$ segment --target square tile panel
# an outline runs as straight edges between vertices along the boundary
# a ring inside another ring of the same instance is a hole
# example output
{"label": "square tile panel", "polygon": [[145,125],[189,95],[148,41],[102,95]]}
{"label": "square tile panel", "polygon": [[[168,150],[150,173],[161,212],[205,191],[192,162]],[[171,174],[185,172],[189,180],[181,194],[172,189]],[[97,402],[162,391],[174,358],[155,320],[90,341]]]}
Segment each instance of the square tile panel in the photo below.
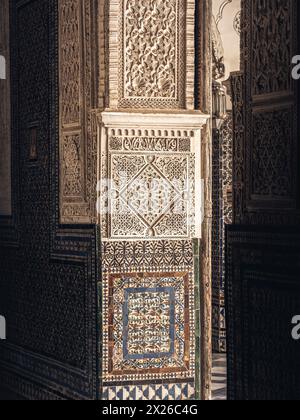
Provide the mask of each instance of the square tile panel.
{"label": "square tile panel", "polygon": [[191,378],[194,374],[194,313],[193,274],[188,272],[169,273],[135,273],[109,274],[105,276],[107,288],[104,297],[104,315],[103,319],[104,339],[103,366],[104,382],[146,380],[158,379]]}

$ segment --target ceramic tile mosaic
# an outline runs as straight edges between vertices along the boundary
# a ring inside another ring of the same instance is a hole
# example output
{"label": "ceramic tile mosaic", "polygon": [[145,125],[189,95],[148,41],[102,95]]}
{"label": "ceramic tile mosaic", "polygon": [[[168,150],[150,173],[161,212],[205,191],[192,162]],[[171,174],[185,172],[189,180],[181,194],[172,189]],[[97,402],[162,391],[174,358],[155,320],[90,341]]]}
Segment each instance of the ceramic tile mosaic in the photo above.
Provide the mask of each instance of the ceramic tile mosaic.
{"label": "ceramic tile mosaic", "polygon": [[181,383],[183,384],[150,385],[146,385],[118,387],[105,387],[103,391],[103,399],[112,401],[121,400],[130,400],[135,401],[146,400],[168,401],[175,400],[173,401],[192,400],[195,398],[195,389],[193,383]]}
{"label": "ceramic tile mosaic", "polygon": [[213,357],[212,381],[212,400],[223,401],[227,399],[227,365],[226,354],[214,354]]}
{"label": "ceramic tile mosaic", "polygon": [[141,379],[145,380],[158,379],[163,374],[165,378],[192,378],[194,373],[194,340],[190,327],[194,325],[193,280],[192,273],[187,272],[177,273],[132,273],[110,274],[106,276],[107,286],[104,303],[107,310],[107,315],[104,319],[104,328],[108,325],[104,341],[104,347],[108,349],[108,357],[104,359],[104,380],[108,382],[115,381]]}
{"label": "ceramic tile mosaic", "polygon": [[[124,358],[128,360],[147,359],[158,359],[162,357],[170,357],[174,354],[175,348],[175,289],[170,287],[163,287],[159,288],[145,288],[127,289],[125,292],[125,301],[123,315],[123,329],[124,333],[123,344],[123,350]],[[141,331],[141,324],[144,328]]]}
{"label": "ceramic tile mosaic", "polygon": [[212,242],[212,304],[213,316],[212,320],[213,338],[213,350],[216,352],[226,352],[226,335],[225,312],[225,231],[226,225],[232,224],[232,164],[233,142],[233,125],[232,114],[229,112],[223,123],[221,130],[213,130],[213,219]]}
{"label": "ceramic tile mosaic", "polygon": [[152,272],[161,271],[169,272],[176,271],[188,271],[192,269],[194,263],[193,246],[192,241],[188,240],[175,241],[171,240],[161,240],[157,241],[144,241],[128,242],[124,241],[120,242],[102,241],[102,270],[104,274],[114,273],[131,272],[137,272],[154,271]]}
{"label": "ceramic tile mosaic", "polygon": [[102,371],[101,382],[104,388],[103,399],[116,400],[140,399],[149,400],[183,400],[194,399],[196,393],[195,380],[196,376],[195,367],[196,354],[195,345],[195,283],[193,242],[188,240],[178,241],[166,240],[168,241],[153,241],[121,242],[102,241],[102,275],[103,281],[101,285],[103,310],[102,317],[103,328]]}

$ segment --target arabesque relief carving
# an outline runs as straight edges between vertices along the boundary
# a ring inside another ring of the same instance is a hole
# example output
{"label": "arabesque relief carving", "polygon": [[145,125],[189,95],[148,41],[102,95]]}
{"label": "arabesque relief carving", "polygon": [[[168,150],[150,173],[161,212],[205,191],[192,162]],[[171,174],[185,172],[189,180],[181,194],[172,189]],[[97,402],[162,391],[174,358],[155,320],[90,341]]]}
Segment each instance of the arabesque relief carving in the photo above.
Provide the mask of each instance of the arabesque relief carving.
{"label": "arabesque relief carving", "polygon": [[109,54],[111,65],[109,80],[110,88],[110,108],[131,108],[135,109],[150,108],[165,109],[194,108],[194,94],[193,90],[194,80],[194,10],[195,4],[194,0],[111,0],[110,5],[110,29]]}
{"label": "arabesque relief carving", "polygon": [[232,78],[232,87],[234,107],[234,203],[234,217],[235,223],[266,225],[293,224],[298,219],[297,212],[298,169],[296,159],[298,152],[296,131],[298,110],[296,85],[291,76],[291,59],[297,52],[297,31],[295,27],[295,16],[297,16],[297,2],[293,0],[255,0],[251,2],[244,1],[241,15],[242,45],[242,65],[243,73]]}
{"label": "arabesque relief carving", "polygon": [[292,30],[292,16],[289,11],[291,7],[292,0],[253,0],[252,4],[253,16],[253,22],[252,26],[253,30],[252,47],[251,52],[252,56],[253,70],[252,86],[253,94],[257,95],[282,91],[288,91],[290,88],[290,78],[289,74],[290,70],[289,65],[292,55],[292,39],[293,35]]}
{"label": "arabesque relief carving", "polygon": [[96,126],[93,122],[92,105],[92,98],[96,95],[93,91],[92,77],[98,70],[94,69],[92,57],[92,30],[96,14],[94,9],[95,3],[91,0],[60,0],[59,5],[59,61],[60,127],[60,212],[61,222],[66,224],[83,223],[89,223],[95,220],[96,180],[96,147],[97,143]]}
{"label": "arabesque relief carving", "polygon": [[[173,129],[168,128],[170,118],[168,114],[156,116],[163,119],[161,128],[157,130],[155,114],[149,117],[148,127],[144,117],[127,115],[121,113],[113,115],[114,124],[104,127],[102,131],[101,163],[100,211],[102,238],[126,240],[134,239],[173,238],[192,238],[199,235],[201,222],[195,218],[196,214],[201,217],[199,203],[201,199],[201,182],[197,170],[197,193],[196,189],[195,165],[200,165],[200,128],[205,120],[201,114],[187,115],[184,130],[179,122],[174,122]],[[118,124],[118,116],[125,121],[126,117],[129,121],[123,125]],[[110,117],[110,112],[104,114],[104,125]],[[140,118],[140,129],[132,129]],[[197,194],[197,207],[198,211],[195,210]]]}
{"label": "arabesque relief carving", "polygon": [[169,98],[176,99],[178,79],[177,54],[176,50],[178,26],[178,0],[167,0],[163,1],[151,0],[143,0],[137,3],[136,0],[125,0],[124,3],[124,69],[125,73],[124,86],[125,98],[141,97],[150,98]]}

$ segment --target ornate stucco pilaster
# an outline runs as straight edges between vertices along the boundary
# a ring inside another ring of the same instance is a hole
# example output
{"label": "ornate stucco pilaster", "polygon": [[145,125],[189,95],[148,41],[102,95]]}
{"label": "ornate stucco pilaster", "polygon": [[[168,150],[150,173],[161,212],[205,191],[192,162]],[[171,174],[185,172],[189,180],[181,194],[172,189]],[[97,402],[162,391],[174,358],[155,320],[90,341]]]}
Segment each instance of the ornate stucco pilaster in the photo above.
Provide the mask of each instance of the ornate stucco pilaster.
{"label": "ornate stucco pilaster", "polygon": [[109,6],[109,45],[108,108],[102,113],[99,123],[99,207],[100,213],[99,222],[102,234],[102,276],[101,293],[103,304],[103,365],[101,381],[103,399],[175,399],[179,400],[192,399],[200,395],[200,375],[199,310],[199,263],[198,259],[199,243],[202,233],[202,204],[201,131],[210,116],[200,111],[194,111],[195,0],[111,0]]}

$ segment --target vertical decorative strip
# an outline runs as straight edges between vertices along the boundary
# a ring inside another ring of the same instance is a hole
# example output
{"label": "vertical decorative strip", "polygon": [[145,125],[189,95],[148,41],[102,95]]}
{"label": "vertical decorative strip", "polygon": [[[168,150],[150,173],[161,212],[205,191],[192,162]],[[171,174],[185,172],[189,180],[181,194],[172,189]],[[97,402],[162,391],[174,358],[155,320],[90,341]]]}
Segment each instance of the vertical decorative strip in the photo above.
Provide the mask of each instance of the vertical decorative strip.
{"label": "vertical decorative strip", "polygon": [[[59,5],[59,68],[60,122],[60,218],[62,223],[69,224],[79,223],[84,224],[95,221],[96,179],[96,134],[93,130],[92,113],[93,108],[103,107],[103,82],[98,73],[98,54],[95,46],[98,32],[103,36],[102,22],[103,12],[98,19],[96,12],[98,8],[94,0],[60,0]],[[99,97],[97,93],[97,85],[102,82],[99,91]],[[99,29],[97,26],[99,20]]]}

